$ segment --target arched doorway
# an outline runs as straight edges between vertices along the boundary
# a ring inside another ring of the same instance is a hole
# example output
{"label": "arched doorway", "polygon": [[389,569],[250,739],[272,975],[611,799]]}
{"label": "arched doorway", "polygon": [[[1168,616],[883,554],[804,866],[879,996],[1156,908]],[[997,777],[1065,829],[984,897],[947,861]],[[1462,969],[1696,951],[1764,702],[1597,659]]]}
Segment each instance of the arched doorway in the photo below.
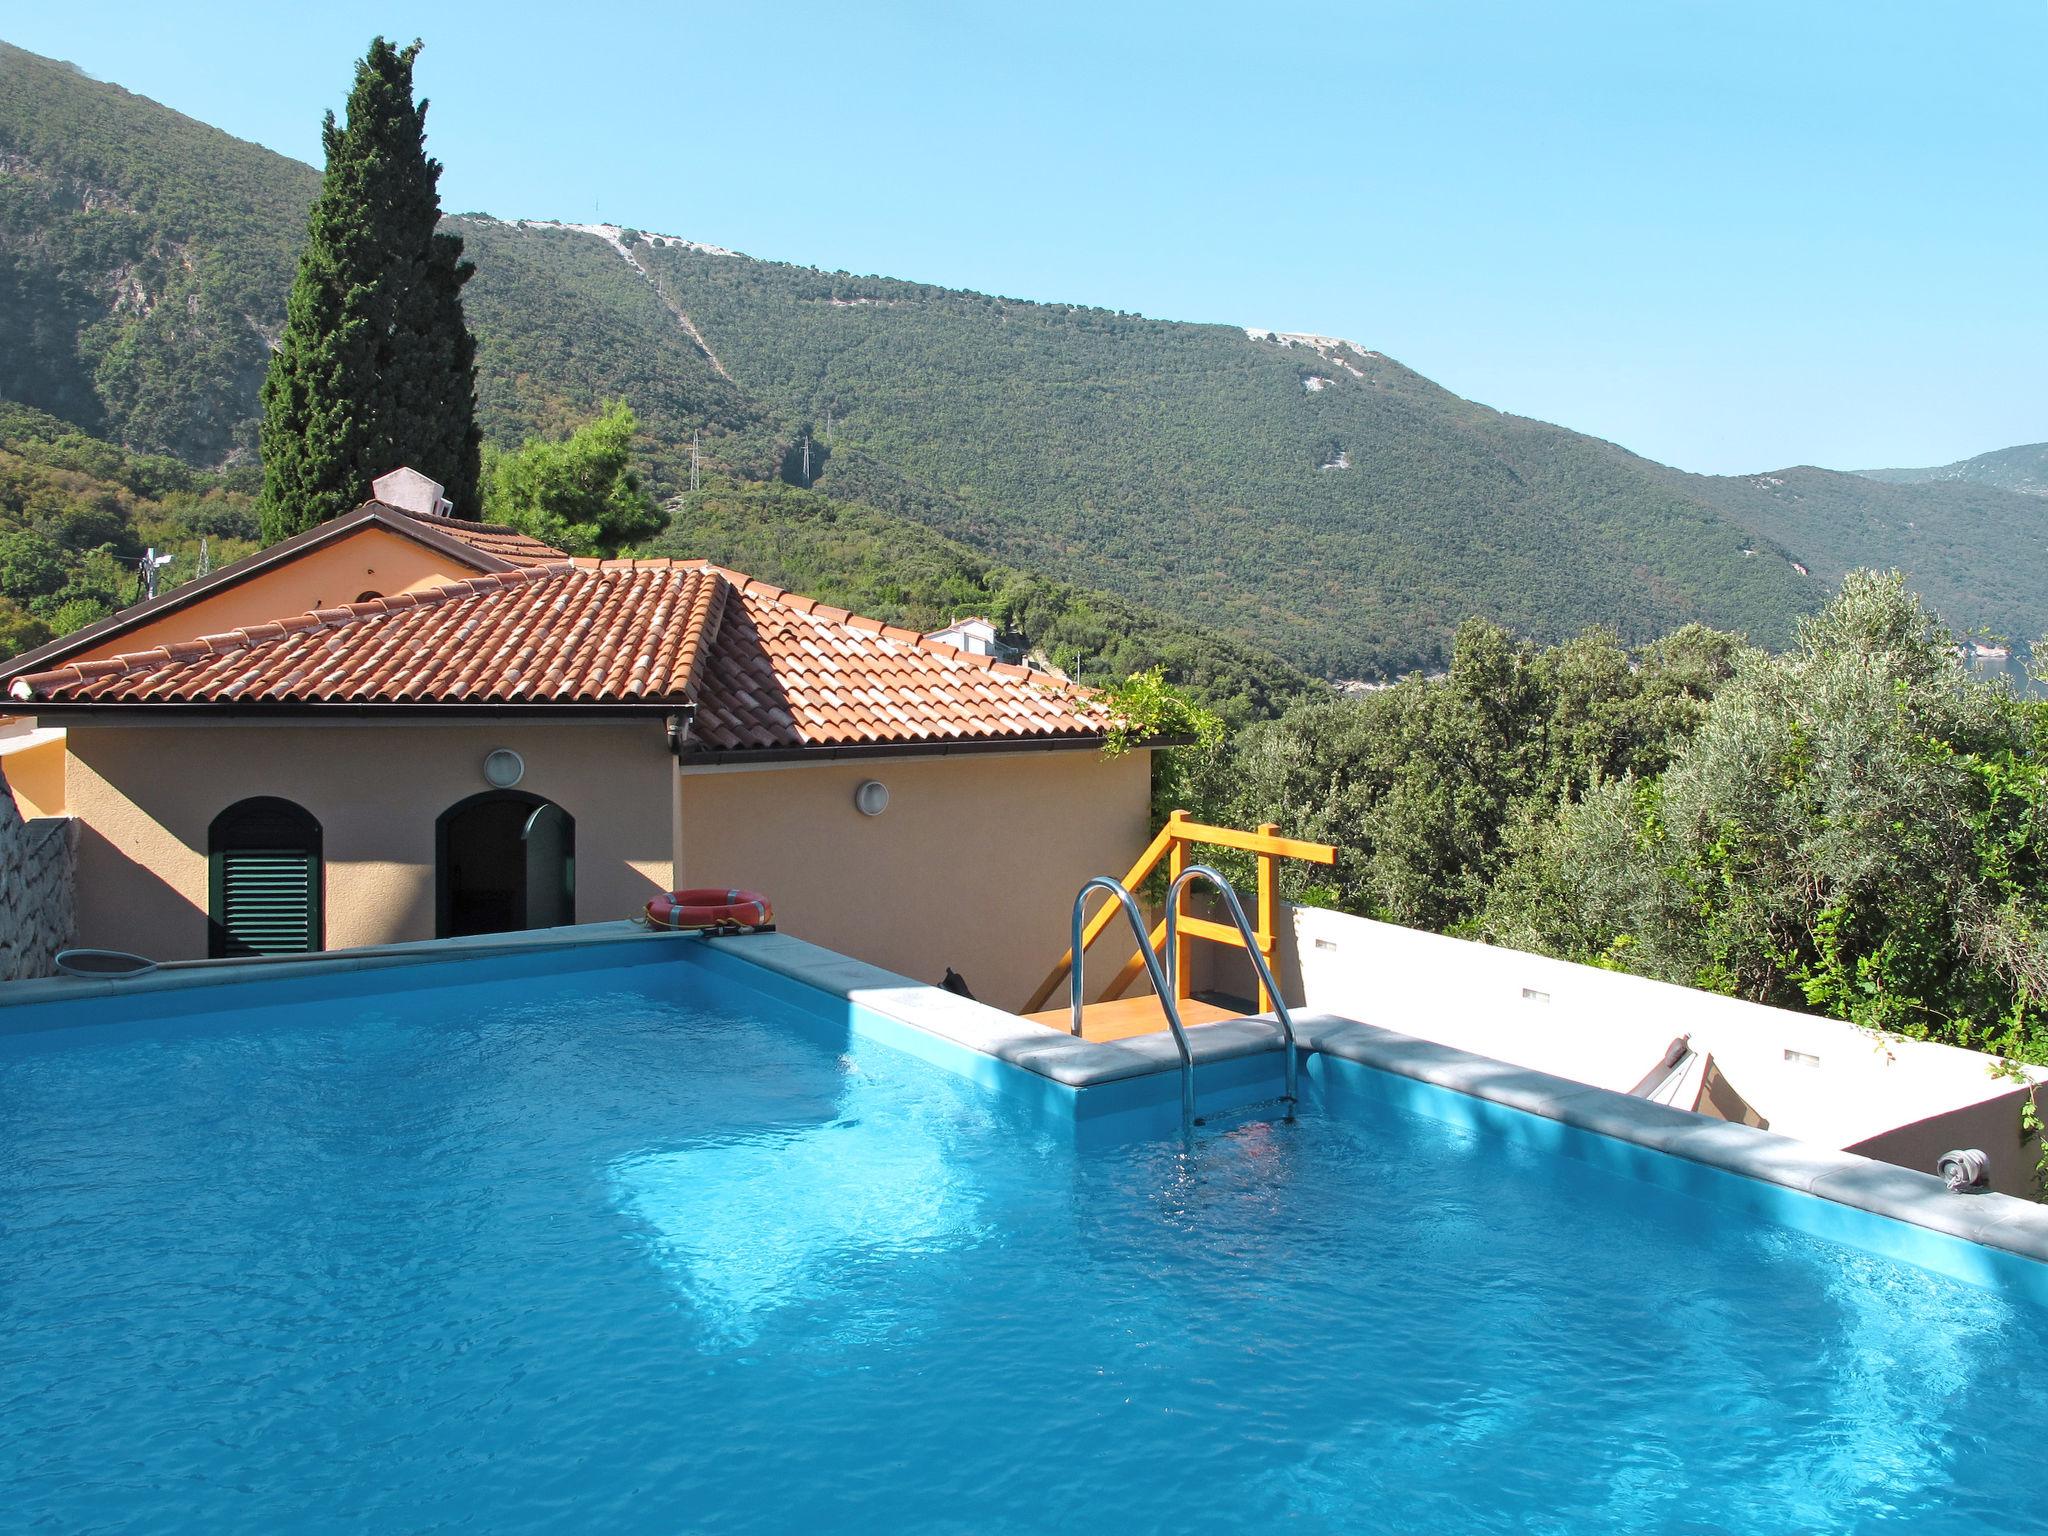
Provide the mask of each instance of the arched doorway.
{"label": "arched doorway", "polygon": [[324,884],[323,833],[319,821],[295,803],[276,797],[253,797],[226,807],[210,824],[208,836],[209,896],[209,957],[218,958],[318,951],[324,947]]}
{"label": "arched doorway", "polygon": [[437,935],[451,937],[548,927],[574,922],[574,821],[562,808],[538,796],[515,790],[498,790],[472,796],[445,811],[437,821]]}

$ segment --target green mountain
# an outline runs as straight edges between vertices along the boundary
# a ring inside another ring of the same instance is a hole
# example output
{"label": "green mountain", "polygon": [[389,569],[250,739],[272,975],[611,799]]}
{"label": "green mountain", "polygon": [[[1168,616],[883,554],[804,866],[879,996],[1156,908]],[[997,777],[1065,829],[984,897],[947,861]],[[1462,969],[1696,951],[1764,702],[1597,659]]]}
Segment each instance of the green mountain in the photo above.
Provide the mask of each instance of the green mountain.
{"label": "green mountain", "polygon": [[[938,538],[961,559],[1118,599],[1149,632],[1226,633],[1312,672],[1355,677],[1441,664],[1457,623],[1479,613],[1540,640],[1604,622],[1641,641],[1695,618],[1779,644],[1837,566],[1884,558],[1894,497],[1923,494],[1840,476],[1869,494],[1874,526],[1863,538],[1854,494],[1783,498],[1755,481],[1686,476],[1595,439],[1462,400],[1380,353],[1330,338],[1174,322],[763,262],[665,235],[470,215],[455,220],[479,269],[465,296],[479,343],[482,421],[492,443],[560,432],[619,395],[640,415],[653,484],[667,496],[686,486],[694,441],[705,472],[735,486],[790,483]],[[315,173],[61,65],[0,45],[0,392],[131,448],[213,466],[247,457],[262,362],[281,313]],[[1985,603],[1960,548],[1944,556],[1934,582],[1959,623],[2009,623],[2004,592]],[[762,495],[749,515],[797,519],[796,502]],[[2030,576],[2024,562],[2012,572],[2013,605]]]}
{"label": "green mountain", "polygon": [[[0,42],[0,393],[131,447],[209,465],[254,456],[257,396],[320,178],[316,171],[55,62]],[[647,285],[597,238],[538,229],[494,239],[495,227],[466,233],[481,272],[465,294],[479,340],[483,423],[497,442],[561,430],[623,392],[664,440],[700,430],[714,445],[713,460],[766,469],[780,461],[774,426],[686,343]]]}
{"label": "green mountain", "polygon": [[211,465],[254,454],[256,399],[319,179],[315,171],[57,63],[0,43],[0,393],[135,448]]}
{"label": "green mountain", "polygon": [[1966,482],[2034,496],[2048,496],[2048,443],[2038,443],[1995,450],[1940,467],[1873,469],[1857,472],[1865,478],[1905,485]]}
{"label": "green mountain", "polygon": [[479,216],[455,219],[477,273],[465,290],[465,307],[478,343],[479,419],[488,441],[507,447],[533,435],[562,436],[613,398],[627,398],[642,422],[657,486],[671,492],[686,485],[693,434],[700,443],[702,463],[744,478],[771,479],[796,440],[758,400],[734,382],[686,329],[668,299],[602,234],[549,224],[510,224]]}
{"label": "green mountain", "polygon": [[1831,589],[1848,570],[1860,567],[1901,570],[1947,623],[1967,631],[1985,630],[2030,643],[2048,629],[2048,499],[1963,480],[1906,485],[1885,484],[1857,475],[1804,466],[1762,475],[1698,481],[1728,514],[1790,551]]}
{"label": "green mountain", "polygon": [[1159,321],[1097,309],[1042,304],[756,261],[644,236],[633,248],[739,383],[813,436],[816,484],[911,513],[999,557],[1164,604],[1258,638],[1318,671],[1354,674],[1438,663],[1456,623],[1478,611],[1530,635],[1556,636],[1601,621],[1643,638],[1695,617],[1776,639],[1819,592],[1779,551],[1745,559],[1752,532],[1667,484],[1654,466],[1605,443],[1465,402],[1390,359],[1341,341]]}

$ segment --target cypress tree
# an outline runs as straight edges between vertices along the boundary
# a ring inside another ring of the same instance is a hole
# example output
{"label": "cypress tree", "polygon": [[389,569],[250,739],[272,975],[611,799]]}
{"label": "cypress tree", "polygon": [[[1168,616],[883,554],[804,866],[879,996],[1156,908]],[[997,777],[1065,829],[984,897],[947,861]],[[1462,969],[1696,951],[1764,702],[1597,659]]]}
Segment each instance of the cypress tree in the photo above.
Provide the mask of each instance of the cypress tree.
{"label": "cypress tree", "polygon": [[413,101],[412,65],[421,43],[398,49],[379,36],[358,64],[342,127],[329,112],[324,123],[326,171],[288,305],[285,329],[264,384],[262,530],[266,542],[288,537],[360,504],[373,477],[404,464],[440,481],[460,515],[479,513],[480,434],[475,423],[475,346],[464,319],[460,290],[473,272],[457,236],[438,231],[440,163],[424,154],[425,101]]}

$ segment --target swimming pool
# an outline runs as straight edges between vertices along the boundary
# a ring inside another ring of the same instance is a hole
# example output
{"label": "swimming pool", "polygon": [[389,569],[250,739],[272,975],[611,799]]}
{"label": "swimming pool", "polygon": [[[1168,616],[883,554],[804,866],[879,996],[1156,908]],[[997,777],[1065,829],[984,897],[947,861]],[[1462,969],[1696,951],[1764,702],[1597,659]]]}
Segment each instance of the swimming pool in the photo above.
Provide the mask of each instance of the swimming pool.
{"label": "swimming pool", "polygon": [[2048,1310],[1318,1080],[1297,1124],[1229,1116],[1197,1135],[1076,1144],[1019,1101],[850,1030],[842,1009],[798,1007],[672,945],[654,962],[487,960],[236,990],[241,1008],[197,991],[165,1018],[0,1036],[0,1504],[19,1528],[256,1531],[1232,1530],[1271,1521],[1304,1531],[2040,1529],[2022,1448],[2047,1410]]}

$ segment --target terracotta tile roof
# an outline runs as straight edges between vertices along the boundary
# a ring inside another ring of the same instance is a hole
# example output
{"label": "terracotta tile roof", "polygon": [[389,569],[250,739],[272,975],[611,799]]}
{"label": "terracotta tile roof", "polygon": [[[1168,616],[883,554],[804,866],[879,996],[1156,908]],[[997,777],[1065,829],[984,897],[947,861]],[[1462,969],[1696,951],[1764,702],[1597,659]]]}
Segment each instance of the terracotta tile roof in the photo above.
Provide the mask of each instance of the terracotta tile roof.
{"label": "terracotta tile roof", "polygon": [[577,560],[487,574],[439,588],[332,608],[179,644],[18,676],[9,687],[15,700],[55,705],[261,704],[695,705],[690,741],[699,752],[718,753],[969,742],[1093,740],[1108,722],[1103,706],[1074,685],[853,615],[702,562]]}
{"label": "terracotta tile roof", "polygon": [[734,572],[722,572],[735,591],[700,689],[692,739],[705,750],[720,752],[979,741],[1095,739],[1108,725],[1107,711],[1086,691],[1066,681],[976,654],[822,604]]}
{"label": "terracotta tile roof", "polygon": [[472,521],[457,517],[425,514],[374,502],[367,504],[454,538],[466,545],[516,566],[529,566],[559,562],[568,558],[566,553],[508,526]]}
{"label": "terracotta tile roof", "polygon": [[15,678],[9,689],[16,700],[59,703],[461,703],[684,702],[726,602],[727,585],[712,572],[621,571],[596,579],[563,563],[479,576],[434,588],[330,608],[147,651],[87,661]]}

